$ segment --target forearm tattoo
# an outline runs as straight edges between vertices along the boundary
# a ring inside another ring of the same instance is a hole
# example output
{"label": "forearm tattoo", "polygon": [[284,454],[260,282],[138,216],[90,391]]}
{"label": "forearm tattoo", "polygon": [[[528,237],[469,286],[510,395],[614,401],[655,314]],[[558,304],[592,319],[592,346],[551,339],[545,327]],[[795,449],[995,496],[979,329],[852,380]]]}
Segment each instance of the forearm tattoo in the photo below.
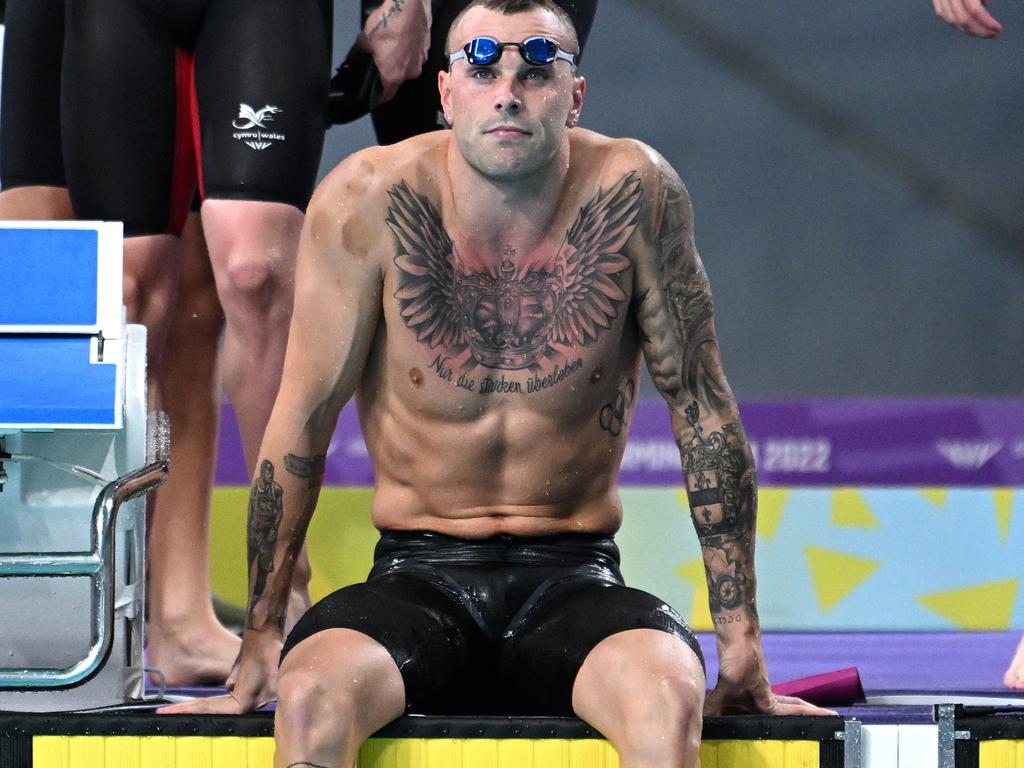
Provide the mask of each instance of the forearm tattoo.
{"label": "forearm tattoo", "polygon": [[[275,468],[272,462],[266,459],[260,464],[259,477],[254,481],[250,496],[248,512],[247,535],[249,572],[253,580],[253,588],[247,615],[247,627],[254,628],[254,611],[266,587],[268,576],[274,569],[274,558],[279,528],[283,514],[283,488],[274,480]],[[272,618],[279,626],[283,625],[284,614]]]}
{"label": "forearm tattoo", "polygon": [[712,616],[717,623],[728,623],[744,620],[738,611],[744,607],[751,617],[756,616],[753,558],[756,505],[756,478],[753,461],[734,400],[723,373],[713,320],[713,307],[708,281],[693,242],[691,209],[685,188],[676,178],[664,178],[659,234],[657,240],[657,274],[649,278],[636,307],[644,338],[645,352],[655,385],[668,397],[677,415],[674,422],[694,524],[703,550]]}
{"label": "forearm tattoo", "polygon": [[294,476],[307,480],[307,488],[312,489],[320,486],[325,470],[325,455],[320,455],[309,457],[302,457],[289,453],[284,458],[284,464],[287,471]]}
{"label": "forearm tattoo", "polygon": [[744,607],[754,613],[754,592],[753,547],[756,489],[755,473],[741,425],[737,422],[725,424],[717,431],[707,432],[700,422],[701,408],[695,400],[685,410],[686,420],[693,432],[689,442],[679,442],[681,459],[686,475],[687,492],[694,524],[703,550],[708,583],[711,612],[716,621],[726,621],[720,614]]}
{"label": "forearm tattoo", "polygon": [[371,36],[386,28],[390,19],[399,14],[404,10],[406,0],[392,0],[391,6],[381,17],[375,26],[368,32],[368,36]]}

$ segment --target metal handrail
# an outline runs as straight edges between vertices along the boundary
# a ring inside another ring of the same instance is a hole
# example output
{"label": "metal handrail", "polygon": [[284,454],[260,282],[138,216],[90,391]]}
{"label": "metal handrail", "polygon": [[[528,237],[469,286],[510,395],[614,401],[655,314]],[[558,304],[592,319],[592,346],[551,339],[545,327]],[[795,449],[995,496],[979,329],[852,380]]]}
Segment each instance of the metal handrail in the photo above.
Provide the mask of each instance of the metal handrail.
{"label": "metal handrail", "polygon": [[153,413],[147,431],[147,452],[152,454],[145,466],[118,478],[105,485],[95,501],[92,514],[91,551],[39,553],[0,554],[0,577],[90,576],[94,610],[93,619],[93,639],[87,653],[80,661],[67,667],[9,669],[0,671],[0,688],[54,688],[74,685],[90,677],[99,667],[108,654],[112,639],[114,613],[115,545],[115,528],[118,511],[123,503],[148,493],[166,480],[169,466],[168,449],[169,438],[166,414]]}

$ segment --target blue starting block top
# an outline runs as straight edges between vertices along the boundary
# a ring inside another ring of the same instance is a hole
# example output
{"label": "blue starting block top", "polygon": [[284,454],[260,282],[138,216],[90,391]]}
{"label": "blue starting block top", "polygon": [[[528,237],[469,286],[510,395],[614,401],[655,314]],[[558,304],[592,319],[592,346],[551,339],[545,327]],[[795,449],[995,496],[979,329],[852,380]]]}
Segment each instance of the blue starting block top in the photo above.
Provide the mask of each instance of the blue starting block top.
{"label": "blue starting block top", "polygon": [[120,427],[123,401],[122,230],[120,223],[76,222],[1,222],[0,227],[0,428],[28,429],[33,428]]}

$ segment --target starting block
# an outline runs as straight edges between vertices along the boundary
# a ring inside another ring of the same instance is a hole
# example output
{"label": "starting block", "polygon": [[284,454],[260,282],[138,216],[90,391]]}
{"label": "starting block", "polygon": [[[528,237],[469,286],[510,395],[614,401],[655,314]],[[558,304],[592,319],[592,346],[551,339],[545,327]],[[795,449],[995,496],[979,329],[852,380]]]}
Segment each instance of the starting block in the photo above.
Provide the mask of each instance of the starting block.
{"label": "starting block", "polygon": [[60,222],[2,222],[0,230],[0,710],[50,712],[113,706],[142,697],[144,688],[143,631],[145,511],[142,497],[166,479],[168,438],[165,417],[146,413],[146,332],[142,326],[125,324],[122,303],[122,226],[118,223]]}

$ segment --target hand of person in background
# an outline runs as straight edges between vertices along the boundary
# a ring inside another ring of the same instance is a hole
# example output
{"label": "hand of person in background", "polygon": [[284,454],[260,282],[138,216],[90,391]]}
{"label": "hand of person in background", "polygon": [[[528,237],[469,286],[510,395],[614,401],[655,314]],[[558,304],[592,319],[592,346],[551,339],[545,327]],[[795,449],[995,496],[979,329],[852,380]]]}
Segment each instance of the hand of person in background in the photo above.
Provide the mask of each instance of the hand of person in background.
{"label": "hand of person in background", "polygon": [[1002,32],[1002,25],[984,8],[990,0],[932,0],[936,13],[949,24],[972,36],[987,38],[995,38]]}
{"label": "hand of person in background", "polygon": [[402,83],[415,78],[421,73],[430,45],[431,9],[430,0],[386,0],[368,16],[356,44],[371,53],[379,73],[382,89],[380,101],[384,102],[392,98]]}

